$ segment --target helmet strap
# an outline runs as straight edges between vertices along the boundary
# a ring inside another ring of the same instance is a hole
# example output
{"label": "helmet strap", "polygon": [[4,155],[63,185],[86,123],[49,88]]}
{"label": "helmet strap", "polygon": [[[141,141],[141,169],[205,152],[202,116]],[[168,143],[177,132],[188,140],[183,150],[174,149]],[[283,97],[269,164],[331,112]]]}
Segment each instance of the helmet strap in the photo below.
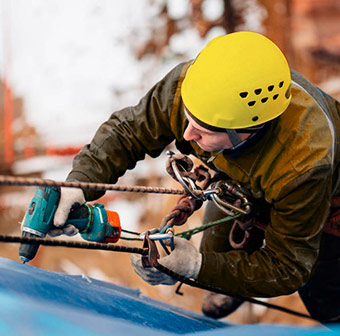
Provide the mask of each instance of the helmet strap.
{"label": "helmet strap", "polygon": [[234,148],[243,142],[236,131],[237,130],[231,129],[225,129],[226,133],[227,133],[232,144]]}
{"label": "helmet strap", "polygon": [[[207,124],[203,122],[197,118],[184,106],[184,109],[187,114],[195,121],[201,126],[209,130],[216,132],[220,132],[224,133],[225,132],[228,134],[230,141],[233,146],[230,150],[234,150],[238,148],[244,144],[262,130],[269,122],[262,124],[250,127],[239,129],[228,129],[214,126]],[[244,140],[240,138],[239,134],[243,134],[241,133],[250,133],[250,136]]]}

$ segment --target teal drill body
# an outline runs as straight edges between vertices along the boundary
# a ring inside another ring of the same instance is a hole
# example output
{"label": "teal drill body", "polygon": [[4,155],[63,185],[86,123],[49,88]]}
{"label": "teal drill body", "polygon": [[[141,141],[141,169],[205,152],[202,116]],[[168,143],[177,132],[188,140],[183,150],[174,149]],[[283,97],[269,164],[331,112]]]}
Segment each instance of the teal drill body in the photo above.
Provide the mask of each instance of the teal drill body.
{"label": "teal drill body", "polygon": [[[92,205],[86,203],[82,205],[77,203],[73,205],[66,223],[73,225],[78,229],[83,239],[94,242],[98,242],[105,243],[118,241],[121,231],[118,214],[112,211],[106,211],[102,204],[96,204]],[[49,231],[54,227],[53,222],[54,216],[58,206],[60,198],[60,187],[39,187],[36,192],[25,215],[22,225],[22,237],[35,237],[44,238]],[[35,256],[39,247],[39,244],[25,244],[21,243],[19,250],[19,255],[21,260],[25,262],[32,260]]]}

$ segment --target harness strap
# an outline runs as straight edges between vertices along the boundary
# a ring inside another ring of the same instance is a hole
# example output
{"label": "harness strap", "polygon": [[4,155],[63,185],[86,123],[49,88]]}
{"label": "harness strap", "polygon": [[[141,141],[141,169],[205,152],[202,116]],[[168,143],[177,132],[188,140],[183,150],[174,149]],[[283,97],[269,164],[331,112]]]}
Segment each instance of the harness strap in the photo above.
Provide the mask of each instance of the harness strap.
{"label": "harness strap", "polygon": [[[249,231],[254,227],[256,227],[264,231],[266,230],[267,225],[260,222],[258,220],[252,219],[245,221],[243,221],[239,219],[235,219],[232,226],[231,230],[229,234],[229,242],[231,246],[235,249],[241,249],[245,247],[250,238],[250,236]],[[239,237],[242,233],[243,230],[243,235],[242,240],[236,238]]]}
{"label": "harness strap", "polygon": [[[229,235],[229,241],[231,246],[235,249],[240,249],[244,248],[250,238],[249,231],[254,227],[258,228],[265,231],[267,227],[267,225],[256,220],[248,220],[243,222],[241,219],[235,219],[232,228]],[[332,198],[329,213],[324,226],[323,231],[329,234],[340,237],[340,195],[339,195]],[[245,232],[241,241],[237,241],[236,237],[240,235],[240,231]]]}
{"label": "harness strap", "polygon": [[339,195],[332,198],[330,210],[329,214],[326,220],[324,228],[324,232],[340,237],[340,195]]}

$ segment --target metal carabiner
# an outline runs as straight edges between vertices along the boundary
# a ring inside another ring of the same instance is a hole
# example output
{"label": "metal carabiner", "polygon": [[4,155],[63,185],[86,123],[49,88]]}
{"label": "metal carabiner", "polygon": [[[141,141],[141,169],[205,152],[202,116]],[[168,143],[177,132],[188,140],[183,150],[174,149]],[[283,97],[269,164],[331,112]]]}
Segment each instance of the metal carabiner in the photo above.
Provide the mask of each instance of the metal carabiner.
{"label": "metal carabiner", "polygon": [[[214,194],[218,194],[222,191],[218,188],[206,189],[207,184],[210,180],[210,175],[208,171],[205,167],[201,166],[197,167],[194,172],[191,172],[191,166],[190,169],[184,167],[179,163],[175,161],[177,160],[172,160],[170,163],[172,171],[175,176],[176,180],[181,184],[185,191],[191,198],[195,200],[206,201],[210,195]],[[203,181],[203,186],[201,187],[196,184],[196,179],[191,177],[196,175],[197,180],[201,182]],[[176,155],[171,151],[167,151],[167,155],[169,155],[171,159],[173,155]],[[187,159],[191,161],[188,157]],[[194,164],[191,162],[192,166]]]}
{"label": "metal carabiner", "polygon": [[[249,214],[251,210],[251,205],[248,200],[246,196],[239,190],[240,186],[234,182],[230,181],[219,181],[213,184],[212,183],[212,188],[220,189],[222,191],[219,193],[211,194],[210,198],[218,208],[228,215],[230,216],[234,216],[238,214],[245,215]],[[233,197],[234,199],[233,203],[228,202],[227,200],[223,199],[223,194]],[[238,200],[242,201],[241,202],[240,206],[234,204]]]}
{"label": "metal carabiner", "polygon": [[198,197],[198,193],[193,192],[195,191],[202,191],[202,189],[196,185],[195,181],[194,181],[190,178],[186,176],[182,176],[180,173],[179,169],[176,162],[172,160],[171,165],[172,169],[175,175],[177,180],[182,186],[186,192],[188,194],[195,199],[200,199],[202,198]]}

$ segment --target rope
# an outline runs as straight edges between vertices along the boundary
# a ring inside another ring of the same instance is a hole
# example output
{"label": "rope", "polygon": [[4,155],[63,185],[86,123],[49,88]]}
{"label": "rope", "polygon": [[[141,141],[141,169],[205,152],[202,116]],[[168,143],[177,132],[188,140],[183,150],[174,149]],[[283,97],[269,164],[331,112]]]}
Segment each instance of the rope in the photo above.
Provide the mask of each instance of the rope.
{"label": "rope", "polygon": [[176,189],[155,187],[139,186],[121,186],[109,184],[101,183],[79,182],[65,182],[49,180],[42,179],[38,178],[34,178],[16,177],[4,175],[0,175],[0,185],[7,185],[11,186],[15,185],[22,186],[45,186],[50,187],[55,186],[73,188],[79,188],[91,190],[105,190],[125,192],[153,193],[158,194],[184,195],[186,194],[184,190]]}
{"label": "rope", "polygon": [[[176,237],[184,238],[188,240],[190,240],[193,235],[204,231],[214,226],[234,219],[238,217],[240,215],[235,215],[237,216],[228,216],[222,219],[212,222],[210,222],[201,226],[197,227],[175,234]],[[137,241],[141,241],[142,239],[138,237],[139,238],[120,236],[119,240],[120,239],[124,240]],[[133,231],[123,229],[121,230],[123,233],[127,233],[132,235],[139,236],[141,235],[141,233]]]}
{"label": "rope", "polygon": [[[0,242],[13,243],[38,244],[48,246],[61,247],[76,248],[96,250],[103,250],[119,252],[132,253],[143,255],[148,255],[148,249],[144,248],[128,247],[124,246],[99,243],[81,242],[61,240],[51,240],[40,238],[28,237],[10,236],[0,235]],[[178,274],[156,262],[154,265],[155,268],[181,282],[193,287],[202,289],[225,295],[236,297],[237,296],[233,295],[217,287],[207,285],[191,279],[186,278]],[[237,297],[238,298],[251,303],[256,304],[297,316],[317,321],[319,321],[308,315],[301,313],[279,306],[251,298],[241,297]]]}
{"label": "rope", "polygon": [[182,276],[163,266],[156,261],[153,266],[160,271],[177,280],[192,287],[198,288],[206,290],[220,294],[231,296],[245,301],[250,303],[264,306],[268,308],[273,309],[289,314],[319,322],[321,322],[308,315],[280,306],[261,301],[256,299],[238,296],[229,293],[217,287],[201,283],[195,280],[190,279]]}
{"label": "rope", "polygon": [[[61,240],[52,240],[40,238],[28,237],[10,236],[0,235],[0,242],[13,243],[38,244],[48,246],[61,247],[76,248],[96,250],[103,250],[139,254],[145,256],[149,252],[147,248],[142,248],[130,247],[100,243],[81,242]],[[160,271],[177,280],[192,287],[203,289],[220,294],[227,295],[238,298],[251,303],[264,306],[268,308],[277,310],[282,312],[300,317],[309,319],[320,322],[308,315],[286,308],[251,298],[236,296],[225,291],[217,287],[201,283],[197,281],[182,276],[163,266],[156,261],[154,267]]]}
{"label": "rope", "polygon": [[120,230],[125,233],[126,233],[134,235],[140,236],[141,233],[135,232],[136,231],[131,231],[124,229]]}
{"label": "rope", "polygon": [[139,237],[140,235],[142,233],[140,233],[133,231],[126,230],[122,228],[121,231],[123,233],[127,233],[133,235],[138,236],[138,239],[137,237],[135,238],[132,237],[120,236],[119,239],[133,241],[139,241],[143,240]]}
{"label": "rope", "polygon": [[144,255],[148,255],[148,249],[133,247],[129,247],[117,245],[113,245],[104,243],[78,242],[74,241],[58,240],[52,240],[41,238],[30,237],[10,236],[0,235],[0,242],[13,243],[36,244],[48,246],[61,247],[76,248],[96,250],[103,250],[119,252],[134,253]]}
{"label": "rope", "polygon": [[[119,186],[110,184],[98,183],[76,182],[59,182],[51,180],[46,180],[38,178],[12,177],[12,176],[0,175],[0,185],[38,186],[45,186],[49,187],[54,186],[74,188],[79,188],[91,190],[106,190],[126,192],[134,192],[179,195],[187,195],[184,190],[154,187],[138,186]],[[148,255],[149,251],[147,248],[142,248],[130,247],[100,243],[80,242],[61,240],[50,240],[41,238],[10,236],[0,235],[0,242],[13,243],[38,244],[48,246],[88,249],[95,250],[103,250],[119,252],[133,253],[143,255]],[[250,298],[242,297],[238,297],[227,292],[217,287],[201,283],[195,280],[189,279],[182,276],[163,266],[155,260],[154,267],[160,271],[187,285],[225,295],[236,297],[251,303],[260,305],[283,312],[297,316],[320,322],[308,315],[298,312],[276,305]],[[228,220],[233,219],[233,217],[227,218],[221,220],[203,225],[203,226],[190,230],[185,231],[176,235],[188,239],[194,234],[202,231],[212,226]],[[132,234],[138,233],[126,230],[121,231]],[[135,238],[120,237],[122,239],[135,240]]]}
{"label": "rope", "polygon": [[232,220],[236,218],[241,215],[238,215],[234,216],[228,216],[222,219],[212,222],[210,222],[201,226],[197,227],[193,229],[184,231],[174,235],[176,236],[187,239],[189,241],[192,236],[193,235],[199,233],[208,229],[209,228],[222,223]]}

